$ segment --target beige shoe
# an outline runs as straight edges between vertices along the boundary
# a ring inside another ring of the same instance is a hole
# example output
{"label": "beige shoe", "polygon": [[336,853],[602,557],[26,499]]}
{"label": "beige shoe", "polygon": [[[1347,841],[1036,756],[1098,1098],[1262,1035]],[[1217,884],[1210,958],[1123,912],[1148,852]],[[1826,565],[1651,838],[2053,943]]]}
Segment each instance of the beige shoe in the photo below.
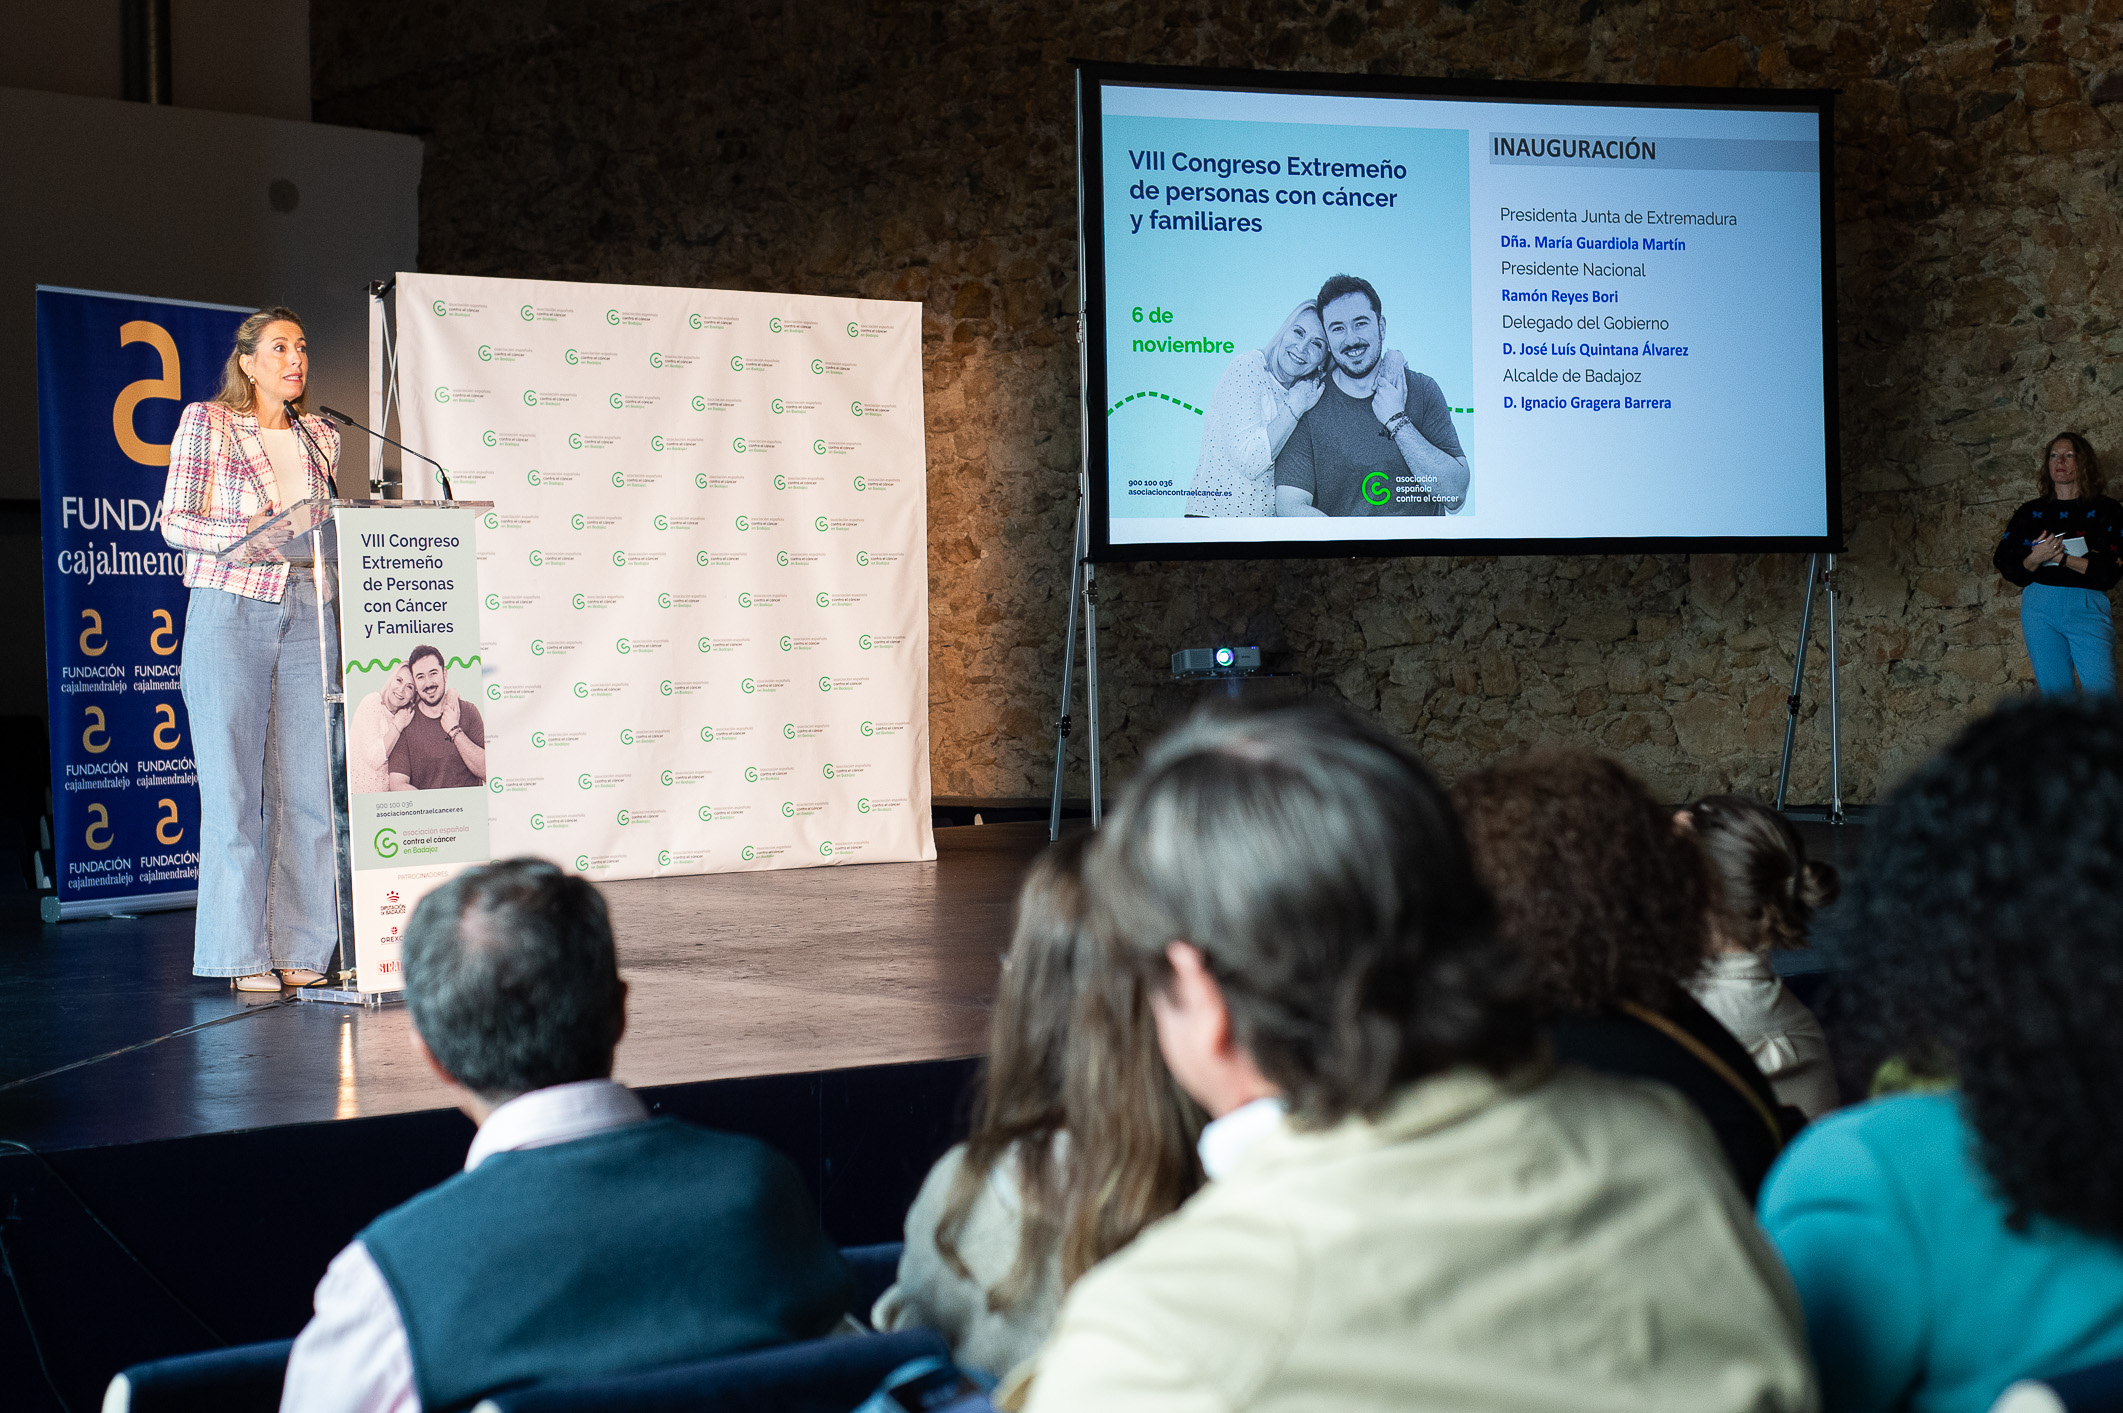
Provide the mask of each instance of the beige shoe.
{"label": "beige shoe", "polygon": [[284,969],[279,972],[280,984],[293,988],[301,988],[319,985],[327,979],[324,973],[306,969]]}
{"label": "beige shoe", "polygon": [[278,992],[281,988],[281,982],[273,972],[267,972],[230,979],[232,989],[245,992]]}

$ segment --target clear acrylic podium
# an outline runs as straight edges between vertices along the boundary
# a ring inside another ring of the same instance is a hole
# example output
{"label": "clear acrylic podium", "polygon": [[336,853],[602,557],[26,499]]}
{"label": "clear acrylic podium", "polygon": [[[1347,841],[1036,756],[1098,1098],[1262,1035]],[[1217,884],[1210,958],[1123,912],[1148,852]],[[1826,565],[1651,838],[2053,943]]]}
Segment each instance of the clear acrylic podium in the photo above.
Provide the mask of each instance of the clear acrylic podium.
{"label": "clear acrylic podium", "polygon": [[324,985],[295,989],[300,1001],[379,1006],[403,993],[357,990],[353,970],[353,875],[347,759],[347,716],[340,648],[339,611],[340,596],[338,512],[341,508],[380,509],[448,508],[462,510],[488,509],[492,502],[322,499],[299,503],[276,514],[214,558],[221,563],[246,566],[279,563],[308,570],[315,588],[321,668],[320,688],[328,719],[328,755],[320,764],[326,774],[334,831],[334,915],[337,940],[331,970]]}

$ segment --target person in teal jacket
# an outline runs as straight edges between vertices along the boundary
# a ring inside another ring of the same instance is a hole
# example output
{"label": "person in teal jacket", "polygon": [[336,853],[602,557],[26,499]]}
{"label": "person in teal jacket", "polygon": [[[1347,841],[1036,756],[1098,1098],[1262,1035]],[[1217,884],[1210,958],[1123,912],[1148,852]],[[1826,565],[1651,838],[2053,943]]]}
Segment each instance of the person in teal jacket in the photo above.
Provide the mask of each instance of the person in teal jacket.
{"label": "person in teal jacket", "polygon": [[1953,1081],[1951,1088],[1881,1098],[1810,1125],[1769,1174],[1758,1212],[1799,1290],[1827,1413],[1983,1413],[2009,1384],[2123,1357],[2123,943],[2115,880],[2123,876],[2123,710],[2091,698],[2013,705],[1972,726],[1880,805],[1854,889],[1827,929],[1846,966],[1843,1044],[1869,1064],[1890,1056]]}

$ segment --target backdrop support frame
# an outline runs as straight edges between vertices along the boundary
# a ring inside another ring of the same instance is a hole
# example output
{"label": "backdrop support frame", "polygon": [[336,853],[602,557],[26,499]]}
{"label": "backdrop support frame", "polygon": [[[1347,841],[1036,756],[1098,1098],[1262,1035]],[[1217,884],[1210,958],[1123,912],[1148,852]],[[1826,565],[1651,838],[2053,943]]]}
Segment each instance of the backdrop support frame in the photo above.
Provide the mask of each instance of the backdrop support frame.
{"label": "backdrop support frame", "polygon": [[1073,730],[1072,704],[1079,599],[1083,605],[1091,815],[1094,830],[1102,823],[1101,767],[1096,616],[1097,594],[1095,568],[1088,556],[1089,534],[1088,473],[1080,470],[1076,522],[1065,625],[1065,636],[1050,812],[1050,841],[1059,839],[1067,746]]}
{"label": "backdrop support frame", "polygon": [[1831,798],[1825,819],[1832,825],[1847,823],[1840,790],[1839,662],[1836,605],[1836,554],[1827,553],[1811,555],[1790,693],[1787,697],[1787,719],[1774,805],[1781,814],[1786,805],[1815,600],[1825,590],[1827,606],[1827,629],[1830,783]]}

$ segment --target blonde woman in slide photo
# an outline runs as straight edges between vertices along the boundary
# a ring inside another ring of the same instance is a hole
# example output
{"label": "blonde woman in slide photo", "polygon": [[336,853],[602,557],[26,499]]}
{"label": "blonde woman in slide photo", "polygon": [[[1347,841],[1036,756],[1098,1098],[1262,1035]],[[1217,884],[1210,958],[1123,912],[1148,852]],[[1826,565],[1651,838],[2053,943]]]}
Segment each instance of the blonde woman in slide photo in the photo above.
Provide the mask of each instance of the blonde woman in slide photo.
{"label": "blonde woman in slide photo", "polygon": [[1327,343],[1316,306],[1310,299],[1295,308],[1264,347],[1237,355],[1222,374],[1207,410],[1198,466],[1187,502],[1186,515],[1206,517],[1269,517],[1274,513],[1273,462],[1303,416],[1319,400],[1324,383]]}

